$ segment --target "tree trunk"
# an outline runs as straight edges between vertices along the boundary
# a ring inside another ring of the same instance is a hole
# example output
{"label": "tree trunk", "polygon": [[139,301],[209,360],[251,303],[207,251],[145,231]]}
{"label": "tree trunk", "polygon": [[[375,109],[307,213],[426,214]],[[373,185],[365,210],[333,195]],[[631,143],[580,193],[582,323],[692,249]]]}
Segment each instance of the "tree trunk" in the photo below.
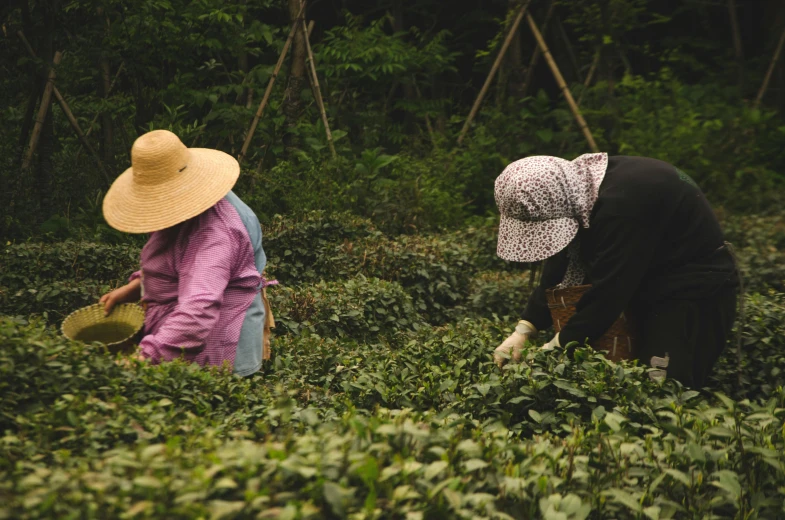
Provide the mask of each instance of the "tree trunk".
{"label": "tree trunk", "polygon": [[[113,138],[114,134],[113,123],[111,115],[107,110],[101,113],[101,126],[102,138],[99,152],[105,163],[111,164],[113,157]],[[100,59],[100,73],[101,71],[100,91],[102,96],[106,101],[110,94],[111,80],[110,65],[108,60],[104,54]]]}
{"label": "tree trunk", "polygon": [[[101,122],[100,124],[102,137],[99,149],[99,153],[105,163],[110,163],[112,159],[113,137],[114,132],[113,127],[113,121],[110,113],[106,112],[102,112],[100,116]],[[111,73],[109,60],[101,48],[99,51],[99,91],[104,100],[109,98],[111,87]],[[110,24],[108,17],[105,14],[103,7],[98,7],[96,11],[99,18],[99,22],[106,21],[105,35],[108,39],[109,34]]]}
{"label": "tree trunk", "polygon": [[[306,58],[307,54],[304,36],[302,30],[298,29],[295,33],[292,45],[290,71],[287,86],[285,91],[283,112],[285,116],[285,132],[283,138],[284,145],[287,149],[296,148],[299,144],[294,130],[303,111],[303,105],[301,97],[301,93],[307,82],[306,71]],[[288,0],[290,19],[292,25],[300,23],[297,18],[301,5],[300,0]]]}
{"label": "tree trunk", "polygon": [[740,27],[738,22],[737,11],[735,0],[728,0],[727,5],[731,26],[734,45],[734,49],[738,79],[738,84],[741,91],[744,85],[744,57],[742,40]]}
{"label": "tree trunk", "polygon": [[[25,148],[28,142],[33,125],[33,117],[35,113],[37,105],[43,91],[43,86],[46,79],[46,74],[40,74],[36,66],[31,64],[31,88],[20,135],[18,160],[20,165],[25,152]],[[22,2],[22,21],[25,33],[31,37],[35,35],[34,27],[30,10],[29,2]]]}
{"label": "tree trunk", "polygon": [[[393,19],[392,23],[394,32],[403,32],[407,30],[404,22],[404,15],[403,0],[393,0],[392,11]],[[416,93],[413,85],[409,83],[408,78],[404,78],[402,84],[405,100],[412,101],[417,99]],[[404,116],[404,128],[411,128],[413,122],[412,113],[407,111]]]}
{"label": "tree trunk", "polygon": [[244,106],[250,109],[252,104],[253,93],[253,89],[248,86],[249,78],[249,63],[247,50],[243,49],[238,56],[238,69],[242,72],[244,87],[240,94],[237,95],[236,103]]}
{"label": "tree trunk", "polygon": [[[44,123],[37,150],[39,159],[35,177],[40,207],[40,216],[46,218],[54,212],[51,202],[53,167],[52,157],[55,147],[54,120],[53,111],[50,107]],[[41,11],[43,22],[43,29],[40,40],[41,44],[37,55],[47,63],[52,63],[55,52],[54,48],[55,14],[58,7],[56,2],[41,2]]]}
{"label": "tree trunk", "polygon": [[[521,38],[521,31],[519,30],[513,34],[510,45],[498,72],[496,92],[496,100],[497,106],[502,106],[508,88],[511,95],[521,92],[523,83],[523,76]],[[509,5],[508,8],[511,12],[519,4],[519,0],[508,0]],[[505,30],[510,30],[508,25]]]}
{"label": "tree trunk", "polygon": [[18,160],[21,162],[25,152],[25,148],[28,142],[33,125],[33,118],[42,93],[42,83],[45,79],[35,71],[33,77],[31,88],[26,107],[20,135]]}

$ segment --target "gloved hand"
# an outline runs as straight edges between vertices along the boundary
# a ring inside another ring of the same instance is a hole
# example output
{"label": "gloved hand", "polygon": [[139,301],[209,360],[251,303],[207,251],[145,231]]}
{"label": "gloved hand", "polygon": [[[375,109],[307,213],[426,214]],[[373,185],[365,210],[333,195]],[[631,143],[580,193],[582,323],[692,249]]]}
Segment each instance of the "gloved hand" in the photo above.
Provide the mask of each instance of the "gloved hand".
{"label": "gloved hand", "polygon": [[521,320],[516,327],[515,331],[499,346],[494,350],[494,360],[501,369],[507,358],[504,354],[508,356],[515,362],[520,362],[521,351],[525,343],[531,335],[536,334],[537,330],[529,321]]}
{"label": "gloved hand", "polygon": [[540,348],[543,350],[552,350],[556,347],[560,347],[561,346],[559,340],[559,333],[557,333],[552,340],[547,343]]}

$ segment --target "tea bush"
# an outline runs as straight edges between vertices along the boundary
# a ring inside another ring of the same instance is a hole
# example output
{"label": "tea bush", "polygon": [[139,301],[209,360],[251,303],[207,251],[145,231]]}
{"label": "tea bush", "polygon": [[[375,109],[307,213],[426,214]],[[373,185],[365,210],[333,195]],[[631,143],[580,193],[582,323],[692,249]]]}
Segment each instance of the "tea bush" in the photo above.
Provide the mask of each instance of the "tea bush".
{"label": "tea bush", "polygon": [[747,317],[744,329],[742,348],[741,365],[739,364],[736,352],[735,338],[715,369],[713,385],[729,393],[734,392],[740,397],[757,398],[766,398],[785,385],[785,294],[771,292],[766,295],[752,295],[746,301],[746,308]]}
{"label": "tea bush", "polygon": [[[65,341],[38,324],[0,318],[0,407],[0,517],[21,519],[62,517],[233,518],[589,518],[677,518],[697,515],[716,518],[775,518],[783,513],[785,394],[779,389],[759,403],[684,390],[674,383],[658,384],[645,377],[642,368],[614,364],[584,348],[573,359],[531,348],[524,363],[497,371],[488,350],[501,332],[494,322],[466,322],[446,328],[403,333],[387,344],[361,345],[349,340],[290,336],[277,345],[276,359],[267,377],[241,379],[217,370],[201,370],[177,362],[158,367],[142,365],[121,366],[96,347]],[[340,377],[321,386],[337,391],[327,398],[313,398],[320,373]],[[375,372],[385,369],[388,407]],[[421,369],[411,378],[403,370]],[[298,381],[296,374],[312,374]]]}
{"label": "tea bush", "polygon": [[[439,235],[388,236],[364,218],[319,212],[292,219],[276,218],[265,229],[264,245],[270,259],[269,275],[283,283],[268,290],[277,321],[272,356],[259,375],[241,379],[222,369],[205,370],[179,361],[159,366],[118,362],[100,346],[67,341],[45,323],[58,323],[64,314],[93,301],[137,267],[138,248],[73,242],[7,245],[0,256],[0,313],[43,317],[0,318],[0,518],[106,517],[175,518],[601,518],[775,518],[783,515],[785,468],[785,355],[785,295],[772,291],[747,295],[741,366],[732,347],[727,348],[707,389],[685,389],[671,379],[657,384],[638,363],[614,364],[589,348],[578,348],[572,356],[527,345],[521,362],[498,369],[490,354],[509,332],[538,274],[529,265],[501,262],[495,255],[495,219],[478,220],[475,227]],[[780,218],[773,216],[724,219],[730,237],[737,245],[752,292],[779,286]]]}
{"label": "tea bush", "polygon": [[785,291],[785,216],[780,213],[770,215],[762,215],[740,216],[725,218],[723,222],[727,237],[737,250],[741,268],[748,290],[754,292],[765,292],[771,289],[781,292]]}
{"label": "tea bush", "polygon": [[531,271],[520,271],[506,272],[490,271],[479,273],[474,276],[470,283],[468,295],[464,304],[454,310],[455,316],[476,316],[491,318],[495,315],[501,317],[508,317],[513,321],[518,320],[537,279],[533,280]]}
{"label": "tea bush", "polygon": [[52,322],[61,320],[64,316],[76,309],[96,302],[100,296],[113,287],[125,283],[126,278],[139,266],[139,249],[129,245],[110,245],[68,240],[56,243],[26,243],[5,245],[0,252],[0,314],[17,315],[26,315],[34,313],[46,313]]}
{"label": "tea bush", "polygon": [[376,233],[371,221],[345,213],[329,213],[321,211],[316,211],[294,218],[277,216],[263,226],[263,246],[269,262],[268,273],[280,281],[289,285],[312,283],[322,280],[333,280],[357,274],[347,256],[352,243]]}
{"label": "tea bush", "polygon": [[111,289],[111,285],[90,279],[85,279],[78,281],[68,280],[62,281],[44,282],[40,284],[33,284],[28,288],[13,290],[6,288],[0,288],[0,313],[12,315],[45,314],[52,323],[60,321],[70,313],[79,308],[96,303],[100,297]]}
{"label": "tea bush", "polygon": [[376,279],[369,279],[360,275],[345,282],[323,282],[313,285],[295,288],[281,287],[270,290],[269,294],[276,321],[276,332],[297,333],[305,330],[319,335],[357,338],[361,340],[416,327],[420,320],[414,309],[411,298],[399,284]]}
{"label": "tea bush", "polygon": [[54,243],[23,243],[5,245],[0,252],[0,284],[13,290],[34,288],[41,282],[70,280],[77,281],[88,279],[110,282],[123,280],[139,267],[139,248],[127,245],[110,245],[68,240]]}
{"label": "tea bush", "polygon": [[368,221],[347,215],[338,217],[315,211],[296,224],[281,221],[271,229],[270,238],[265,238],[265,247],[271,264],[269,274],[283,282],[295,286],[323,280],[330,281],[342,280],[360,274],[398,283],[412,296],[416,308],[432,323],[444,323],[448,318],[449,310],[462,302],[468,293],[470,279],[481,265],[487,265],[487,251],[474,249],[460,234],[434,235],[419,235],[390,237],[374,230]]}

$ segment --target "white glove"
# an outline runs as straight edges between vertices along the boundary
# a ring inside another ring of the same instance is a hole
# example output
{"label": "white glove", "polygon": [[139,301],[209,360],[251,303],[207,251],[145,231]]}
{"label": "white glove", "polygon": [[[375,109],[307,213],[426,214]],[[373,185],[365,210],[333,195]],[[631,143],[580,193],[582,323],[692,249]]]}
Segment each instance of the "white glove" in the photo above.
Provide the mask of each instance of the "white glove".
{"label": "white glove", "polygon": [[521,320],[516,327],[515,331],[499,346],[494,350],[494,362],[501,368],[509,357],[516,363],[520,361],[522,348],[531,335],[537,333],[537,329],[528,321]]}
{"label": "white glove", "polygon": [[559,340],[559,333],[557,333],[552,340],[541,347],[542,350],[552,350],[556,347],[561,347]]}

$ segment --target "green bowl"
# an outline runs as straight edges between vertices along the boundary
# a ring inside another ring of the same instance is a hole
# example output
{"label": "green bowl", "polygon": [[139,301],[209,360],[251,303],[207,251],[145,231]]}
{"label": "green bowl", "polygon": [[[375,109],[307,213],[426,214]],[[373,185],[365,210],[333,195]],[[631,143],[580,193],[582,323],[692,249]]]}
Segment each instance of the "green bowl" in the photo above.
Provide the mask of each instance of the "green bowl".
{"label": "green bowl", "polygon": [[79,309],[66,317],[61,326],[61,332],[66,338],[87,343],[97,342],[104,343],[111,353],[130,352],[133,348],[136,340],[143,326],[145,314],[144,309],[136,304],[123,304],[117,305],[109,316],[104,316],[104,305],[99,303]]}

